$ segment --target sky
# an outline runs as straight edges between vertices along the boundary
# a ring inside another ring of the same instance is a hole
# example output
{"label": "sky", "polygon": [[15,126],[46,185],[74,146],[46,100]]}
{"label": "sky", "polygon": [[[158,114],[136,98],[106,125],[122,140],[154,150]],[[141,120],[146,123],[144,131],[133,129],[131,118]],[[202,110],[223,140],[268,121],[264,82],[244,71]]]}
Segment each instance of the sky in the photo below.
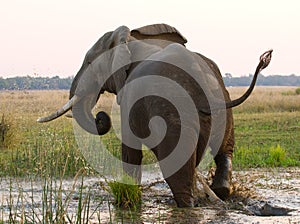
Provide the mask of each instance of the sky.
{"label": "sky", "polygon": [[262,73],[266,75],[300,75],[300,0],[294,0],[209,0],[129,0],[123,1],[113,0],[109,1],[95,0],[0,0],[0,77],[27,76],[54,76],[58,75],[62,77],[74,76],[80,67],[86,52],[104,33],[114,30],[121,25],[125,25],[132,29],[155,23],[165,23],[177,28],[188,39],[187,48],[200,53],[214,60],[218,65],[222,74],[230,73],[234,76],[243,76],[254,72],[257,65],[259,56],[265,51],[271,48],[274,50],[271,63]]}

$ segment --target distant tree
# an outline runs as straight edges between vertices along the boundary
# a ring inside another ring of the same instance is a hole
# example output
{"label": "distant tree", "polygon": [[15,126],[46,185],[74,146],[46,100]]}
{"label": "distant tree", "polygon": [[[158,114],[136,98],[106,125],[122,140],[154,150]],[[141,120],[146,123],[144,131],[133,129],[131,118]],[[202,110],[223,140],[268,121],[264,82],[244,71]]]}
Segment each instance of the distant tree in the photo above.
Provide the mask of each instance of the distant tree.
{"label": "distant tree", "polygon": [[231,73],[225,73],[225,77],[228,78],[232,78],[232,77]]}
{"label": "distant tree", "polygon": [[1,76],[0,79],[0,90],[3,90],[7,88],[6,79],[3,79]]}
{"label": "distant tree", "polygon": [[[27,76],[25,77],[20,77],[6,78],[0,77],[0,90],[30,90],[61,89],[70,89],[72,81],[73,81],[73,77],[61,78],[58,76],[50,77],[52,78],[46,77],[40,77],[36,76],[36,77]],[[265,76],[260,73],[257,81],[257,85],[266,86],[300,86],[300,76],[293,74],[289,76],[275,75]],[[239,77],[234,77],[229,73],[225,73],[225,75],[223,78],[226,86],[249,86],[253,78],[252,73],[247,76]]]}
{"label": "distant tree", "polygon": [[59,78],[59,76],[51,77],[53,78],[45,77],[33,77],[27,76],[25,77],[17,77],[9,78],[3,79],[5,78],[0,77],[0,90],[5,90],[3,89],[12,90],[34,90],[41,89],[39,90],[48,89],[69,89],[71,85],[73,79],[72,77],[64,78]]}
{"label": "distant tree", "polygon": [[[257,85],[260,86],[300,86],[300,76],[297,76],[293,74],[289,76],[275,75],[268,76],[264,76],[260,73],[257,80]],[[252,80],[253,76],[252,74],[247,75],[249,76],[238,77],[234,77],[228,78],[230,77],[224,77],[224,82],[226,86],[249,86]]]}

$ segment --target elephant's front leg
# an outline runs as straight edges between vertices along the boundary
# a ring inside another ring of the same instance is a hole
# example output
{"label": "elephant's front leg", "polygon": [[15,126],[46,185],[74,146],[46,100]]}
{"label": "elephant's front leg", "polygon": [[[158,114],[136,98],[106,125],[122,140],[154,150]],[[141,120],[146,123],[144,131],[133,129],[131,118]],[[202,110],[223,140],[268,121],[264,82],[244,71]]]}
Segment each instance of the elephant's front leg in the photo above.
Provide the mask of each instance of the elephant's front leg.
{"label": "elephant's front leg", "polygon": [[[130,118],[128,114],[130,110],[125,106],[127,105],[123,105],[123,108],[121,105],[121,118],[122,126],[121,124],[122,140],[122,156],[123,168],[124,172],[130,176],[135,180],[137,184],[141,184],[141,166],[143,154],[142,153],[142,143],[136,137],[133,133],[132,135],[132,130],[136,130],[136,126],[134,126],[134,118],[139,117],[135,114],[137,110],[133,110],[131,111],[132,115]],[[121,102],[125,104],[126,100],[125,100]]]}
{"label": "elephant's front leg", "polygon": [[[122,156],[123,168],[126,174],[127,174],[133,178],[137,182],[135,183],[140,184],[141,182],[141,165],[143,154],[142,156],[141,144],[138,145],[140,145],[140,149],[135,149],[131,148],[123,143],[122,144]],[[137,145],[136,143],[135,146]]]}

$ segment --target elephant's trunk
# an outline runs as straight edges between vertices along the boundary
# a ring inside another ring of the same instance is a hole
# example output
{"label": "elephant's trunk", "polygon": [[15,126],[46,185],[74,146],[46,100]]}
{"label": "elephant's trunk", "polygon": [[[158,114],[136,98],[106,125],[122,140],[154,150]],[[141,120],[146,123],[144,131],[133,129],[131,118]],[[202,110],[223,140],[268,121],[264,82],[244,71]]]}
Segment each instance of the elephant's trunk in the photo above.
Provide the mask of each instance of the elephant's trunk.
{"label": "elephant's trunk", "polygon": [[107,113],[101,111],[97,113],[96,117],[92,114],[92,110],[95,105],[96,104],[98,99],[98,95],[94,94],[89,94],[91,95],[85,96],[77,103],[77,104],[73,106],[72,111],[73,116],[77,122],[83,129],[92,134],[99,135],[104,135],[110,130],[111,126],[111,122],[110,118]]}

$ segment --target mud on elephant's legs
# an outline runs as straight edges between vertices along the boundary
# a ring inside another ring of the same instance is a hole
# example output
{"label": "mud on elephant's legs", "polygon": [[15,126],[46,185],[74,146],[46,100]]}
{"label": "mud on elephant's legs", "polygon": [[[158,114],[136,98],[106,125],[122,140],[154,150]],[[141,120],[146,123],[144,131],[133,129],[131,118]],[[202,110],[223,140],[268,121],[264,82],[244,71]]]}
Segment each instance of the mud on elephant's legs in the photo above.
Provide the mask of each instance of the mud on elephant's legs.
{"label": "mud on elephant's legs", "polygon": [[215,193],[218,197],[224,200],[229,197],[230,193],[231,180],[232,170],[232,155],[228,154],[222,152],[217,154],[214,159],[217,167],[215,173],[215,175],[213,179],[213,184],[212,182],[211,188]]}
{"label": "mud on elephant's legs", "polygon": [[177,205],[179,207],[193,207],[194,205],[193,188],[194,184],[195,162],[194,155],[181,169],[171,176],[167,178],[166,177],[166,181],[170,187]]}
{"label": "mud on elephant's legs", "polygon": [[[141,182],[141,174],[142,176],[141,169],[141,165],[143,154],[142,156],[142,152],[141,148],[142,146],[139,142],[140,147],[139,148],[141,149],[135,149],[131,148],[123,143],[122,144],[122,154],[123,168],[125,172],[127,174],[135,179],[137,184],[140,184]],[[137,145],[137,143],[134,144]]]}
{"label": "mud on elephant's legs", "polygon": [[[232,128],[230,128],[228,133],[226,132],[221,146],[220,147],[217,154],[214,159],[217,168],[216,169],[211,188],[216,194],[217,196],[223,200],[224,200],[229,197],[231,189],[232,167],[232,158],[234,147],[235,140],[234,137],[233,120],[228,118],[227,123],[227,125]],[[230,110],[229,113],[231,114]]]}

